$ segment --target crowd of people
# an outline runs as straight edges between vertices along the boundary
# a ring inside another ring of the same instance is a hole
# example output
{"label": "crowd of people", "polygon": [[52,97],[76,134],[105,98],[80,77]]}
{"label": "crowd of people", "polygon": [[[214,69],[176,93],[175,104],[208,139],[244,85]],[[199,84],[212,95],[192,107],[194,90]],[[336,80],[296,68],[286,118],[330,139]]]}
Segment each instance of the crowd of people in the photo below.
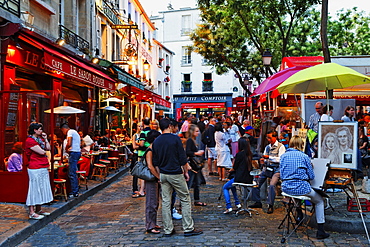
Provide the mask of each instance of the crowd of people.
{"label": "crowd of people", "polygon": [[[273,125],[265,134],[268,142],[262,154],[258,153],[256,131],[247,119],[243,120],[236,116],[200,117],[196,118],[190,114],[185,117],[183,122],[178,122],[172,119],[164,118],[159,121],[145,118],[141,121],[135,120],[132,128],[136,132],[129,138],[127,131],[119,129],[108,131],[102,136],[97,131],[90,136],[69,128],[67,124],[61,125],[61,130],[66,137],[63,145],[55,136],[50,138],[54,143],[54,154],[67,154],[69,166],[68,174],[71,185],[70,197],[77,197],[79,192],[76,171],[78,166],[83,164],[83,153],[102,147],[127,141],[132,141],[131,170],[138,159],[145,159],[151,173],[156,177],[156,181],[146,181],[133,176],[132,183],[132,198],[145,197],[146,231],[151,234],[160,234],[162,227],[157,225],[157,214],[160,198],[162,198],[162,217],[164,236],[169,237],[175,234],[172,219],[181,219],[185,236],[203,234],[202,230],[195,228],[191,213],[191,206],[208,206],[201,198],[201,186],[205,181],[203,165],[206,163],[209,176],[217,176],[220,182],[225,182],[222,187],[225,203],[224,215],[233,212],[230,196],[230,190],[237,210],[242,207],[233,183],[241,183],[252,184],[254,179],[258,184],[252,190],[252,208],[263,208],[260,194],[261,186],[269,179],[267,198],[267,214],[274,213],[274,204],[277,183],[282,180],[282,191],[292,195],[307,195],[315,203],[318,226],[317,237],[321,239],[330,236],[324,230],[323,226],[325,219],[323,208],[323,198],[310,188],[308,181],[314,178],[310,159],[316,155],[302,149],[306,140],[291,134],[291,130],[295,128],[295,122],[281,121],[278,132]],[[53,201],[50,185],[45,187],[45,181],[49,181],[47,152],[50,151],[50,144],[39,123],[32,123],[29,128],[30,135],[27,139],[25,152],[30,162],[28,168],[30,182],[27,204],[29,208],[29,218],[40,219],[49,213],[41,211],[41,205]],[[341,127],[332,132],[328,131],[323,138],[321,157],[330,159],[334,163],[339,163],[340,152],[353,152],[352,142],[353,134],[347,127]],[[316,112],[311,116],[307,127],[317,134],[319,121],[332,121],[333,106],[324,106],[320,101],[314,105]],[[8,168],[18,172],[22,159],[21,143],[16,143],[13,148],[14,154],[9,157]],[[368,142],[364,127],[359,125],[359,151],[367,155]],[[355,121],[354,107],[349,106],[344,110],[343,121]],[[254,169],[261,169],[261,173],[255,178],[249,173]],[[175,207],[176,198],[180,201],[181,213]],[[311,151],[315,152],[315,143],[311,143]],[[193,201],[190,193],[193,188]]]}
{"label": "crowd of people", "polygon": [[[164,236],[169,237],[175,234],[172,219],[181,219],[185,236],[189,236],[201,234],[202,230],[194,228],[194,223],[191,214],[191,203],[195,206],[208,206],[205,202],[201,201],[201,185],[204,181],[203,170],[199,165],[198,158],[207,160],[209,176],[218,176],[220,181],[227,182],[222,186],[226,209],[223,213],[228,214],[233,211],[230,195],[232,193],[236,209],[238,210],[242,207],[233,183],[253,184],[254,177],[249,173],[255,168],[263,168],[257,179],[257,186],[252,189],[252,198],[255,202],[250,208],[262,208],[260,189],[263,183],[270,177],[267,201],[267,213],[274,213],[275,187],[281,177],[290,176],[288,184],[283,178],[283,190],[294,195],[300,194],[310,196],[315,203],[318,211],[317,220],[318,224],[317,238],[322,239],[330,236],[323,229],[325,218],[323,214],[323,198],[310,190],[304,190],[290,191],[289,184],[294,184],[295,180],[301,181],[303,175],[313,180],[313,173],[304,175],[301,171],[294,175],[289,174],[296,169],[302,169],[301,165],[294,169],[291,158],[283,159],[289,157],[290,151],[297,151],[298,156],[306,161],[311,159],[302,151],[303,141],[299,136],[292,136],[288,149],[281,141],[287,142],[284,134],[280,140],[277,132],[273,128],[267,132],[267,139],[269,143],[266,147],[261,158],[255,163],[256,141],[253,135],[253,127],[246,121],[244,126],[231,117],[218,118],[212,117],[207,120],[202,117],[196,120],[192,115],[186,117],[183,124],[166,118],[159,121],[160,130],[159,132],[150,126],[150,119],[144,119],[138,126],[139,138],[135,139],[137,143],[136,149],[144,152],[144,157],[152,174],[157,178],[155,182],[145,180],[140,187],[144,188],[141,195],[146,197],[146,232],[153,234],[159,234],[162,228],[157,225],[157,213],[161,190],[162,206],[162,217]],[[178,213],[174,206],[177,197],[180,202],[182,216]],[[281,174],[280,167],[288,167]],[[190,193],[193,188],[193,201]],[[140,131],[144,127],[148,132]],[[233,128],[233,135],[229,132]]]}

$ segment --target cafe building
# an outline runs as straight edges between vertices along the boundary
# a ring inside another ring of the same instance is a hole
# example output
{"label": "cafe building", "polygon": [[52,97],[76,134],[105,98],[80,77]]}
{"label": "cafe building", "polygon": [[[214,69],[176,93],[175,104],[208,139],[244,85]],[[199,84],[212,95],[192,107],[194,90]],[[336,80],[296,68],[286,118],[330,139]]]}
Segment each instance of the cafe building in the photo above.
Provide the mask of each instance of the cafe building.
{"label": "cafe building", "polygon": [[230,115],[232,111],[232,93],[225,93],[223,94],[215,94],[207,95],[203,94],[181,95],[174,95],[174,114],[177,120],[184,116],[186,114],[192,114],[198,118],[200,115],[209,116],[216,116],[224,114]]}
{"label": "cafe building", "polygon": [[[14,31],[7,42],[1,42],[1,49],[3,54],[1,66],[2,74],[0,97],[0,189],[0,202],[25,202],[28,188],[28,180],[27,169],[24,164],[22,172],[7,172],[5,158],[10,155],[13,144],[17,142],[24,142],[27,137],[27,130],[30,123],[34,121],[43,123],[46,134],[60,134],[59,129],[60,124],[67,121],[71,128],[82,130],[86,133],[92,130],[88,127],[94,126],[97,120],[97,104],[101,91],[111,92],[115,90],[116,82],[100,70],[98,66],[94,65],[65,49],[61,48],[46,38],[28,29],[22,27],[18,24],[11,24]],[[82,114],[75,114],[68,116],[54,114],[52,110],[50,115],[44,111],[62,105],[68,105],[86,111]],[[51,181],[53,181],[53,167],[51,167]],[[25,155],[22,162],[26,165]],[[53,164],[53,157],[51,163]]]}

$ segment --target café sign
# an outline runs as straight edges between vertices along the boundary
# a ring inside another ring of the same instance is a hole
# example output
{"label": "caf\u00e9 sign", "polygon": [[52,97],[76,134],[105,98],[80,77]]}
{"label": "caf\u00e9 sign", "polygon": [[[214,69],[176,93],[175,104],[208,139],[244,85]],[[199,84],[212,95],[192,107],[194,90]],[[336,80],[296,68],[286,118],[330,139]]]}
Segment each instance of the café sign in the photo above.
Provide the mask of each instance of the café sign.
{"label": "caf\u00e9 sign", "polygon": [[221,102],[219,101],[223,102],[228,100],[228,96],[222,95],[216,96],[218,95],[212,95],[208,96],[174,96],[174,101],[189,102]]}
{"label": "caf\u00e9 sign", "polygon": [[52,69],[60,72],[70,76],[74,78],[84,82],[95,86],[112,90],[114,89],[114,83],[102,77],[102,76],[92,72],[87,68],[88,66],[81,63],[77,64],[73,60],[69,61],[64,61],[66,60],[59,58],[61,57],[54,56],[46,52],[44,54],[44,61],[46,65]]}

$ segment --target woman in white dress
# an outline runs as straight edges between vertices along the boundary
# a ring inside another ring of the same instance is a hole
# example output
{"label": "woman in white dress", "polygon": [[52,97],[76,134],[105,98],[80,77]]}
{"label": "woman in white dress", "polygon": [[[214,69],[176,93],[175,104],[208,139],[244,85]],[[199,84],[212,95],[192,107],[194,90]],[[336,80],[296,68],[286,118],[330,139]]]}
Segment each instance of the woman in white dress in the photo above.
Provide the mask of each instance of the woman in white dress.
{"label": "woman in white dress", "polygon": [[228,148],[227,144],[228,144],[230,140],[227,136],[223,131],[223,126],[221,122],[219,122],[215,124],[215,140],[216,144],[215,149],[217,153],[217,163],[218,171],[220,176],[219,180],[225,180],[225,177],[226,169],[231,169],[232,165],[229,146]]}

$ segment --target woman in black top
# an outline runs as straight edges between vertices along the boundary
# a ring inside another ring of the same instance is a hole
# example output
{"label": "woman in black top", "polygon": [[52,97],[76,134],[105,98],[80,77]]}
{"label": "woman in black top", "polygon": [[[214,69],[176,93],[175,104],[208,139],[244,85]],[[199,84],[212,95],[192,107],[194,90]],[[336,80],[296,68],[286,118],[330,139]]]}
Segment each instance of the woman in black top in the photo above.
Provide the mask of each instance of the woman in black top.
{"label": "woman in black top", "polygon": [[223,187],[223,191],[226,204],[226,211],[224,211],[224,215],[232,212],[232,208],[230,198],[229,190],[231,190],[234,198],[235,204],[237,208],[241,208],[240,202],[237,195],[236,188],[231,185],[235,182],[247,184],[253,184],[253,176],[249,174],[252,169],[252,153],[250,147],[249,141],[246,137],[241,137],[238,141],[239,152],[235,156],[233,167],[230,171],[231,174],[234,174],[234,177],[227,182]]}
{"label": "woman in black top", "polygon": [[147,165],[152,174],[156,177],[156,181],[145,181],[146,200],[145,207],[146,218],[145,223],[147,233],[158,234],[161,232],[158,230],[162,228],[157,225],[157,214],[159,203],[159,184],[160,176],[158,172],[154,166],[152,160],[153,155],[152,148],[152,144],[156,138],[161,134],[157,130],[152,130],[147,134],[146,141],[151,144],[147,149],[145,153],[144,153]]}
{"label": "woman in black top", "polygon": [[200,132],[199,128],[196,125],[192,124],[189,127],[188,131],[188,135],[189,137],[186,142],[186,154],[189,158],[189,163],[192,169],[188,171],[189,175],[188,188],[194,188],[194,205],[197,206],[206,206],[206,203],[199,202],[200,198],[199,193],[200,195],[201,174],[202,170],[196,165],[196,161],[193,159],[198,159],[202,160],[202,155],[204,154],[204,150],[198,150],[198,148],[196,144],[196,139]]}
{"label": "woman in black top", "polygon": [[361,153],[361,155],[363,158],[366,154],[367,156],[368,146],[368,142],[369,142],[368,138],[365,133],[364,128],[365,127],[361,126],[359,128],[359,134],[358,143],[359,149]]}

